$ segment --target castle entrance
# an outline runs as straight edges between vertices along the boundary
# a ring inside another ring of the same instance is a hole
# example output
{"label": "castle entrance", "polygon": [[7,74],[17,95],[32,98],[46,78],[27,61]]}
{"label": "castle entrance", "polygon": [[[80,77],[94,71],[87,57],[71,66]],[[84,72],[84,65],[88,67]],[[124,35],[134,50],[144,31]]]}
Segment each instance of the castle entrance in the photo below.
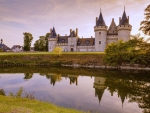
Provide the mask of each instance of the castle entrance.
{"label": "castle entrance", "polygon": [[72,53],[74,51],[72,47],[71,50]]}

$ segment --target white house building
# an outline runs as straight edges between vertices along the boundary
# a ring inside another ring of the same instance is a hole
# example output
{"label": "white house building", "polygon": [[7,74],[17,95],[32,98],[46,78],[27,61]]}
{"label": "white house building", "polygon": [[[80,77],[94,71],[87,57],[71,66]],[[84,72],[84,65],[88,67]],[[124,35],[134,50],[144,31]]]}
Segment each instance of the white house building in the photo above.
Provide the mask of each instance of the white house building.
{"label": "white house building", "polygon": [[23,51],[23,47],[19,45],[15,45],[10,49],[14,52],[19,52]]}
{"label": "white house building", "polygon": [[72,51],[78,52],[82,51],[85,52],[89,52],[93,51],[98,52],[103,52],[107,46],[109,44],[113,42],[118,42],[116,41],[121,40],[128,41],[130,38],[130,34],[132,27],[129,23],[129,15],[127,18],[126,14],[125,9],[122,16],[122,17],[119,18],[119,23],[118,27],[115,23],[114,19],[112,19],[111,26],[110,24],[109,29],[106,25],[102,15],[102,14],[101,10],[100,13],[99,17],[96,17],[96,20],[94,28],[95,36],[95,38],[91,37],[92,38],[80,38],[78,35],[78,29],[74,30],[70,29],[70,34],[65,36],[62,36],[56,33],[56,31],[54,27],[50,31],[51,34],[48,40],[48,50],[49,52],[53,51],[53,49],[57,46],[61,47],[62,48],[64,52],[68,52]]}

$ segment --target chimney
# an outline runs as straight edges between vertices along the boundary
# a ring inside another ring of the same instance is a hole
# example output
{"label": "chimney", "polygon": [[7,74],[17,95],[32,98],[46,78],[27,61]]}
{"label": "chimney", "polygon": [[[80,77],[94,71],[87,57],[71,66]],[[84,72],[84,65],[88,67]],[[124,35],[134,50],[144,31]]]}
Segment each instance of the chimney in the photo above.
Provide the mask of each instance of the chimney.
{"label": "chimney", "polygon": [[96,23],[97,25],[98,18],[97,16],[96,19]]}
{"label": "chimney", "polygon": [[91,38],[93,38],[92,35]]}
{"label": "chimney", "polygon": [[119,17],[119,26],[121,23],[120,24],[121,21],[121,17]]}
{"label": "chimney", "polygon": [[70,31],[70,35],[72,31],[72,30],[71,28]]}
{"label": "chimney", "polygon": [[128,17],[128,24],[129,22],[129,15]]}
{"label": "chimney", "polygon": [[67,36],[67,34],[64,35]]}
{"label": "chimney", "polygon": [[61,34],[58,34],[58,38],[60,35]]}
{"label": "chimney", "polygon": [[114,18],[112,18],[112,21],[114,21]]}
{"label": "chimney", "polygon": [[78,36],[78,28],[76,28],[76,36]]}

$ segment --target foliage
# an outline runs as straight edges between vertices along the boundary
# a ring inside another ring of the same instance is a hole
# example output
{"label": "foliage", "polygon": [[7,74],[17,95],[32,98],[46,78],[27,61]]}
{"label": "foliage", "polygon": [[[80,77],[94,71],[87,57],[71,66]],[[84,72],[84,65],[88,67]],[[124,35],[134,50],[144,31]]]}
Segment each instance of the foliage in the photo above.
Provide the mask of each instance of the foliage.
{"label": "foliage", "polygon": [[59,57],[62,53],[62,48],[58,46],[56,46],[53,51],[53,53]]}
{"label": "foliage", "polygon": [[132,35],[130,40],[127,42],[120,41],[116,43],[113,43],[108,46],[105,51],[106,54],[104,59],[106,63],[108,63],[110,65],[116,66],[120,66],[124,64],[138,64],[144,66],[149,66],[150,60],[150,47],[147,39],[146,42],[143,37],[140,37],[140,34],[136,34],[138,35]]}
{"label": "foliage", "polygon": [[150,36],[150,3],[145,10],[144,16],[145,14],[145,20],[141,22],[141,23],[140,26],[141,24],[140,31],[141,29],[143,33]]}
{"label": "foliage", "polygon": [[31,43],[33,39],[33,37],[31,33],[25,32],[24,34],[23,32],[24,38],[24,48],[23,46],[24,51],[30,51]]}
{"label": "foliage", "polygon": [[46,35],[44,36],[40,36],[38,40],[35,41],[34,46],[35,51],[48,51],[48,38],[50,34],[51,33],[46,33]]}
{"label": "foliage", "polygon": [[3,49],[0,48],[0,52],[3,52]]}

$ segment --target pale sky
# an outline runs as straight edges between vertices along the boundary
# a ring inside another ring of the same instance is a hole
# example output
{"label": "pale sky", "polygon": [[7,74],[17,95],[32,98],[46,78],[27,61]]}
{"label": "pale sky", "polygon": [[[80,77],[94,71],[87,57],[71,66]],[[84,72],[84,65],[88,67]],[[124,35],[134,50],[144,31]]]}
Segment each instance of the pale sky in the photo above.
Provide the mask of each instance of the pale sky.
{"label": "pale sky", "polygon": [[113,18],[115,19],[115,23],[118,25],[120,16],[121,18],[125,7],[126,14],[130,17],[130,24],[133,26],[131,34],[135,34],[139,33],[140,22],[144,19],[144,10],[150,2],[149,0],[0,0],[0,39],[2,38],[7,46],[11,47],[14,45],[23,45],[23,32],[29,32],[32,34],[34,38],[32,44],[34,44],[35,40],[39,39],[39,36],[45,35],[46,33],[50,31],[50,28],[55,27],[57,33],[61,35],[62,36],[66,34],[70,35],[69,34],[70,29],[74,29],[78,28],[79,36],[80,37],[90,38],[91,36],[95,37],[94,34],[95,18],[99,16],[100,10],[101,7],[103,17],[107,26],[109,27],[112,19]]}

